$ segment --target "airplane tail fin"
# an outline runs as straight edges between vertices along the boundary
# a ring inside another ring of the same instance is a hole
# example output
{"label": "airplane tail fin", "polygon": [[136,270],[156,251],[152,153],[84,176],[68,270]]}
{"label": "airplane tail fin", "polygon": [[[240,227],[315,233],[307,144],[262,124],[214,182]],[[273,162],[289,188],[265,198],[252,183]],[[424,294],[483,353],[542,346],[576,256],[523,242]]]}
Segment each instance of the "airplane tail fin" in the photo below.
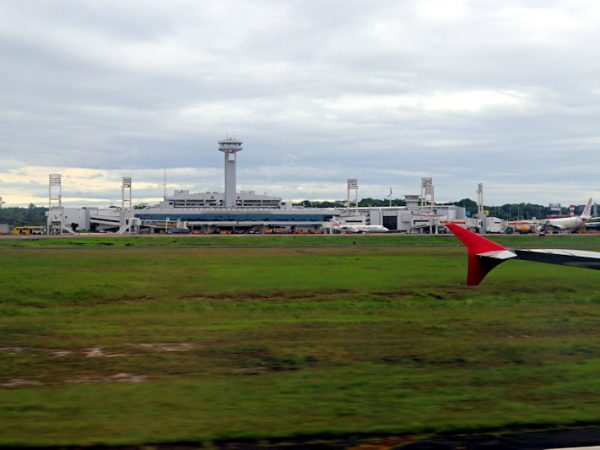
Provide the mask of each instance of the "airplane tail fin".
{"label": "airplane tail fin", "polygon": [[468,248],[468,268],[467,285],[478,285],[489,272],[500,263],[507,259],[515,257],[516,256],[501,245],[480,236],[456,224],[449,223],[444,225]]}
{"label": "airplane tail fin", "polygon": [[591,212],[592,202],[592,198],[589,198],[587,203],[583,211],[580,216],[580,218],[584,219],[588,219],[591,218]]}

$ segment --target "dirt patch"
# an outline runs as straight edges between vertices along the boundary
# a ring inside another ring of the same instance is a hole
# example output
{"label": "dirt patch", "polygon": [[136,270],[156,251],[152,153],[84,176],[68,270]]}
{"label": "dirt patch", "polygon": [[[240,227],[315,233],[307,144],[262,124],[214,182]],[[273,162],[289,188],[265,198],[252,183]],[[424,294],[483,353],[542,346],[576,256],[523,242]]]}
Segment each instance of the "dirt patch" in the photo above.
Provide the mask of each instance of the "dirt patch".
{"label": "dirt patch", "polygon": [[134,346],[145,349],[160,352],[184,352],[192,350],[196,347],[190,343],[142,343],[140,344],[133,344]]}
{"label": "dirt patch", "polygon": [[119,373],[104,377],[89,376],[73,378],[65,380],[66,383],[75,384],[95,384],[111,382],[128,383],[140,383],[147,380],[149,377],[146,375],[137,375],[126,373]]}
{"label": "dirt patch", "polygon": [[144,381],[149,377],[145,375],[136,375],[125,373],[119,373],[108,377],[109,380],[118,382],[133,383],[139,383]]}
{"label": "dirt patch", "polygon": [[84,356],[88,358],[95,357],[102,357],[105,355],[100,347],[93,347],[84,350]]}
{"label": "dirt patch", "polygon": [[57,349],[55,350],[51,350],[49,351],[52,356],[57,357],[65,357],[70,355],[74,353],[72,352],[74,351]]}
{"label": "dirt patch", "polygon": [[190,301],[194,300],[199,301],[272,301],[299,300],[326,300],[330,297],[355,293],[354,291],[347,289],[336,289],[324,291],[291,291],[273,292],[262,294],[254,292],[221,293],[213,295],[203,295],[182,297],[181,299]]}
{"label": "dirt patch", "polygon": [[1,384],[1,386],[6,387],[14,387],[35,386],[41,386],[44,384],[36,380],[18,379],[12,379],[7,382]]}
{"label": "dirt patch", "polygon": [[122,353],[107,353],[100,347],[91,347],[83,350],[83,353],[86,358],[105,357],[103,358],[120,357],[130,356]]}
{"label": "dirt patch", "polygon": [[261,373],[263,373],[268,370],[267,369],[266,367],[251,367],[247,368],[238,368],[233,370],[232,373],[236,374],[253,375],[257,375]]}
{"label": "dirt patch", "polygon": [[102,379],[99,377],[86,376],[84,377],[79,377],[67,379],[63,382],[73,384],[94,384],[102,382]]}
{"label": "dirt patch", "polygon": [[416,292],[409,290],[399,290],[383,291],[379,291],[369,291],[371,294],[382,297],[391,298],[391,299],[398,298],[414,297]]}
{"label": "dirt patch", "polygon": [[3,352],[13,354],[22,352],[26,349],[22,347],[0,347],[0,352]]}

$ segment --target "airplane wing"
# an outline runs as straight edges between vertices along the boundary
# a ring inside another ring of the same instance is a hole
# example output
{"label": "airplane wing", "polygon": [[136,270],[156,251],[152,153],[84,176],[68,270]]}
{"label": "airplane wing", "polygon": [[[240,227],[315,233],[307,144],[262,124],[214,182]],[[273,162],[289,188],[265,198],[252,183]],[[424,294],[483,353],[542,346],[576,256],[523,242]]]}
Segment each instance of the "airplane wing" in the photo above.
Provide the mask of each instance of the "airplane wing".
{"label": "airplane wing", "polygon": [[526,249],[521,250],[511,250],[517,254],[517,258],[525,260],[570,266],[596,269],[600,269],[600,252],[596,252],[575,250],[547,249]]}
{"label": "airplane wing", "polygon": [[456,224],[449,223],[444,225],[468,248],[468,264],[467,285],[478,285],[489,272],[501,263],[509,259],[516,259],[594,269],[600,270],[600,252],[556,249],[509,249],[467,230]]}

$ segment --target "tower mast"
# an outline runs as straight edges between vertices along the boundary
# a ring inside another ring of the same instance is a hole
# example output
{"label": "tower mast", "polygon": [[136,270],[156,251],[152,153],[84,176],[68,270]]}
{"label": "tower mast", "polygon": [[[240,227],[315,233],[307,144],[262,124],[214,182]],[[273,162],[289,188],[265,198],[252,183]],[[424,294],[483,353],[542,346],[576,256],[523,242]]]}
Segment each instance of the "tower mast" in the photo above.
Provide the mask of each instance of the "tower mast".
{"label": "tower mast", "polygon": [[233,138],[227,138],[218,142],[218,150],[224,153],[224,166],[225,178],[224,183],[225,187],[224,192],[224,206],[227,208],[232,208],[235,206],[236,192],[236,153],[243,149],[241,141]]}

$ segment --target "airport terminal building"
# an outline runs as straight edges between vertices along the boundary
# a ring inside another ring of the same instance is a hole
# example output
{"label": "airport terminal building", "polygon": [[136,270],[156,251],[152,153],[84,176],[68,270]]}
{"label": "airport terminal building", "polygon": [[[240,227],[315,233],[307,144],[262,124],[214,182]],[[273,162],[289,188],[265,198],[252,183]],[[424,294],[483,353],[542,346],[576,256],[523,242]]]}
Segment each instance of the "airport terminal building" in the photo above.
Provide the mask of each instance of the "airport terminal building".
{"label": "airport terminal building", "polygon": [[242,142],[231,137],[218,142],[218,150],[224,154],[224,192],[191,193],[186,190],[179,190],[167,196],[157,205],[136,209],[131,203],[131,178],[123,179],[121,208],[68,208],[58,207],[50,208],[48,216],[48,228],[51,233],[80,230],[132,233],[178,232],[203,233],[325,233],[334,231],[333,223],[343,223],[369,225],[382,225],[393,232],[437,233],[439,224],[445,221],[467,222],[464,208],[451,205],[437,205],[432,201],[426,202],[423,195],[405,195],[406,206],[396,207],[311,208],[295,207],[289,202],[284,202],[280,197],[257,194],[253,191],[236,191],[236,167],[237,153],[242,150]]}

